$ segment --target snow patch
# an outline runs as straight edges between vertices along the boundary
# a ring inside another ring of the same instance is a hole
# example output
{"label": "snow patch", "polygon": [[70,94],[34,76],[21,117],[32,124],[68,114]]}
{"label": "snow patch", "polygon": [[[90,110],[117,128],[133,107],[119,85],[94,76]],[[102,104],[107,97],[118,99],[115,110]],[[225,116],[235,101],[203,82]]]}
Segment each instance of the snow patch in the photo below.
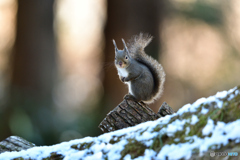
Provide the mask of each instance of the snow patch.
{"label": "snow patch", "polygon": [[179,115],[183,115],[182,114],[189,111],[192,106],[190,103],[188,104],[186,104],[178,110],[177,114]]}
{"label": "snow patch", "polygon": [[207,109],[203,107],[202,106],[201,113],[204,114],[208,113],[209,109]]}
{"label": "snow patch", "polygon": [[212,119],[208,119],[208,121],[205,127],[203,128],[202,133],[202,134],[206,136],[210,134],[212,131],[214,127],[214,121]]}
{"label": "snow patch", "polygon": [[185,134],[188,135],[190,131],[190,127],[186,127],[186,131]]}
{"label": "snow patch", "polygon": [[169,124],[168,125],[166,129],[167,135],[170,137],[174,136],[174,134],[175,132],[183,130],[183,128],[186,122],[186,120],[181,120],[181,121],[177,119],[178,120],[176,120],[173,122]]}
{"label": "snow patch", "polygon": [[228,92],[227,91],[223,91],[221,92],[217,92],[217,95],[216,93],[215,97],[220,99],[221,98],[225,98],[227,96]]}
{"label": "snow patch", "polygon": [[199,119],[198,118],[196,115],[192,115],[191,122],[190,124],[193,125],[197,123]]}

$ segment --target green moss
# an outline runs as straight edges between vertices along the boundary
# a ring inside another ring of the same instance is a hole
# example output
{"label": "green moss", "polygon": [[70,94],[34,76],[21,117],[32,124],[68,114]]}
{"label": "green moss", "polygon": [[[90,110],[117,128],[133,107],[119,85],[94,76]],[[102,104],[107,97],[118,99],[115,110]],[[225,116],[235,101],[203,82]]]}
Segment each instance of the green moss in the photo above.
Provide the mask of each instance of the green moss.
{"label": "green moss", "polygon": [[208,118],[207,119],[207,115],[201,115],[199,118],[198,116],[199,120],[195,125],[191,125],[189,126],[190,128],[190,133],[189,131],[188,136],[193,136],[195,135],[199,137],[203,138],[202,133],[202,129],[206,126]]}
{"label": "green moss", "polygon": [[114,135],[113,137],[109,142],[110,144],[114,144],[119,142],[121,139],[122,138],[118,137],[116,138]]}
{"label": "green moss", "polygon": [[161,126],[160,124],[156,126],[151,133],[156,132],[158,132],[163,128],[162,125]]}
{"label": "green moss", "polygon": [[[230,93],[226,98],[219,99],[223,102],[223,106],[220,108],[217,107],[217,103],[213,102],[206,104],[201,104],[196,108],[196,112],[186,112],[181,115],[177,115],[171,118],[168,124],[159,124],[154,127],[152,133],[158,133],[157,136],[152,139],[152,143],[149,148],[141,142],[133,139],[129,139],[127,144],[125,145],[123,150],[121,151],[122,159],[128,154],[130,154],[132,159],[137,157],[142,156],[147,148],[151,149],[157,152],[161,150],[164,145],[169,144],[169,145],[189,142],[191,143],[195,142],[192,136],[197,136],[201,138],[207,137],[204,135],[202,135],[202,129],[207,125],[208,119],[212,119],[216,125],[219,121],[227,123],[230,122],[235,121],[240,118],[240,94],[234,96],[230,101],[228,100],[231,95]],[[171,137],[166,134],[161,132],[161,129],[166,128],[169,124],[174,122],[176,120],[191,120],[192,115],[196,115],[198,118],[198,122],[192,126],[190,123],[191,121],[186,122],[182,130],[175,132]],[[240,143],[236,143],[235,140],[230,140],[226,146],[220,145],[213,145],[209,147],[209,150],[214,150],[215,152],[228,151],[233,151],[240,153]],[[71,146],[73,148],[79,150],[89,149],[94,143],[93,141],[88,143],[83,143]],[[121,136],[113,136],[108,143],[113,144],[117,143],[123,139],[126,139],[126,134]],[[192,151],[193,160],[195,155],[197,157],[200,159],[199,156],[199,148],[194,148]],[[56,153],[52,153],[51,156],[46,158],[45,160],[49,160],[52,158],[59,157],[60,160],[63,156]],[[135,131],[141,135],[148,130],[148,128],[144,129],[146,128]],[[202,108],[208,109],[208,111],[205,115],[201,113]],[[103,158],[107,160],[107,151],[105,154],[102,150],[103,154]],[[186,127],[190,129],[188,133],[186,133]],[[25,160],[20,157],[15,160]],[[87,154],[94,154],[90,150]],[[213,135],[212,134],[206,135],[210,137]],[[205,155],[209,157],[209,152]],[[240,90],[240,85],[237,89]],[[232,93],[235,94],[235,92]]]}
{"label": "green moss", "polygon": [[128,142],[129,143],[125,145],[123,150],[121,152],[122,158],[120,159],[122,159],[128,154],[130,154],[132,159],[135,158],[136,158],[143,155],[145,151],[145,150],[147,147],[142,143],[133,139],[129,139]]}
{"label": "green moss", "polygon": [[164,142],[162,141],[165,140],[169,137],[165,136],[167,135],[163,135],[159,134],[159,135],[155,137],[151,146],[150,145],[150,149],[152,149],[158,152],[160,151],[163,146]]}
{"label": "green moss", "polygon": [[183,113],[180,117],[180,119],[187,119],[191,118],[194,113],[188,112]]}
{"label": "green moss", "polygon": [[7,149],[7,147],[3,145],[0,144],[0,148],[3,150]]}
{"label": "green moss", "polygon": [[[12,159],[14,160],[24,160],[24,158],[20,157],[16,158]],[[26,159],[25,158],[25,160],[26,160]],[[30,160],[30,159],[29,158],[29,160]]]}
{"label": "green moss", "polygon": [[[34,160],[36,159],[29,158],[25,158],[25,159],[21,157],[18,157],[11,160]],[[53,159],[48,159],[51,160]],[[44,158],[44,160],[45,160],[45,159]],[[54,160],[55,160],[55,159],[54,158]]]}
{"label": "green moss", "polygon": [[[174,139],[173,139],[168,143],[171,144],[173,143],[176,144],[188,142],[192,141],[190,140],[192,139],[186,139],[186,137],[187,137],[185,133],[186,129],[182,130],[184,131],[179,131],[175,133]],[[175,141],[176,138],[180,139],[177,141]]]}
{"label": "green moss", "polygon": [[125,137],[127,135],[125,134],[120,136],[116,137],[118,136],[114,136],[110,139],[109,143],[112,144],[119,143],[117,142],[121,141],[122,137]]}
{"label": "green moss", "polygon": [[[201,138],[207,137],[202,135],[202,130],[206,125],[208,121],[208,119],[213,119],[215,124],[219,121],[225,122],[226,123],[240,119],[240,94],[236,95],[234,95],[234,97],[232,100],[228,101],[228,97],[230,97],[230,95],[229,94],[227,98],[222,99],[223,103],[223,107],[222,108],[218,108],[216,102],[212,102],[207,104],[202,104],[198,107],[196,112],[186,112],[179,116],[178,115],[171,118],[168,124],[163,126],[159,124],[154,128],[152,132],[158,132],[169,124],[173,122],[178,119],[181,120],[187,120],[187,119],[191,120],[192,115],[197,115],[198,119],[198,121],[196,124],[192,125],[188,122],[184,124],[183,130],[175,132],[173,137],[168,137],[166,134],[162,135],[160,133],[153,139],[153,143],[149,148],[159,152],[163,146],[163,145],[170,144],[168,145],[188,142],[192,143],[195,141],[190,137],[195,136],[197,136]],[[209,110],[206,114],[202,114],[201,111],[203,107]],[[192,151],[194,155],[195,154],[199,154],[199,150],[197,148]],[[186,133],[186,128],[188,127],[190,128],[189,133]],[[212,137],[212,134],[209,134],[208,137]]]}
{"label": "green moss", "polygon": [[169,122],[168,124],[172,123],[173,122],[178,119],[182,119],[181,118],[179,115],[175,115],[177,116],[172,117]]}
{"label": "green moss", "polygon": [[214,120],[215,124],[219,121],[225,122],[226,123],[234,121],[237,119],[240,119],[240,94],[236,95],[235,94],[233,99],[229,101],[227,100],[229,96],[228,94],[227,98],[221,99],[223,100],[223,104],[222,108],[214,107],[216,106],[216,102],[214,102],[209,105],[205,105],[205,108],[209,108],[209,112],[205,115],[207,116],[211,119]]}
{"label": "green moss", "polygon": [[[237,96],[231,100],[229,104],[226,104],[225,102],[225,106],[223,106],[222,110],[221,108],[221,113],[222,121],[226,123],[234,121],[237,119],[240,119],[240,95],[239,95]],[[217,120],[219,120],[219,115],[218,118]]]}
{"label": "green moss", "polygon": [[167,124],[161,125],[163,124],[158,124],[153,130],[152,132],[151,130],[151,133],[156,132],[158,132],[163,128],[167,126]]}
{"label": "green moss", "polygon": [[87,143],[86,142],[84,143],[73,145],[72,144],[71,148],[79,150],[89,149],[94,143],[93,142]]}
{"label": "green moss", "polygon": [[50,156],[46,158],[41,159],[44,160],[60,160],[64,159],[64,156],[60,154],[55,153],[57,152],[52,152]]}
{"label": "green moss", "polygon": [[141,136],[144,132],[148,130],[148,126],[147,128],[140,132],[140,134]]}

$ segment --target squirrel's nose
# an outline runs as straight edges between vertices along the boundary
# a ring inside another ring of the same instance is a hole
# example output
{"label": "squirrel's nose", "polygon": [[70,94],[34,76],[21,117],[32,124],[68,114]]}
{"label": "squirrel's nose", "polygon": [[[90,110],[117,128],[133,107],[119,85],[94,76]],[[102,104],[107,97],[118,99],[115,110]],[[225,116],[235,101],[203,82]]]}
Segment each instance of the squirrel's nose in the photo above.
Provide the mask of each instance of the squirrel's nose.
{"label": "squirrel's nose", "polygon": [[119,65],[122,66],[122,61],[119,61]]}

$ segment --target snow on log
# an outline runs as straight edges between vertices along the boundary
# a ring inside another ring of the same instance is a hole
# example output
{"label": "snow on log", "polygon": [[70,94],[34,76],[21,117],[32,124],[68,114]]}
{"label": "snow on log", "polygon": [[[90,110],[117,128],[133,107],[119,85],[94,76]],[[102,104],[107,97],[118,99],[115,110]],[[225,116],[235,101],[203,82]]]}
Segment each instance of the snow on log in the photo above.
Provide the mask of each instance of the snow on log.
{"label": "snow on log", "polygon": [[91,160],[102,160],[135,159],[139,160],[146,159],[216,159],[239,159],[240,155],[240,127],[240,86],[227,91],[218,92],[216,95],[205,98],[201,98],[194,103],[185,105],[176,113],[162,117],[156,120],[145,122],[134,126],[103,134],[97,137],[87,137],[58,144],[51,146],[34,147],[27,150],[0,153],[0,160],[11,159],[21,160],[34,159],[38,160],[49,159],[80,160],[78,159]]}

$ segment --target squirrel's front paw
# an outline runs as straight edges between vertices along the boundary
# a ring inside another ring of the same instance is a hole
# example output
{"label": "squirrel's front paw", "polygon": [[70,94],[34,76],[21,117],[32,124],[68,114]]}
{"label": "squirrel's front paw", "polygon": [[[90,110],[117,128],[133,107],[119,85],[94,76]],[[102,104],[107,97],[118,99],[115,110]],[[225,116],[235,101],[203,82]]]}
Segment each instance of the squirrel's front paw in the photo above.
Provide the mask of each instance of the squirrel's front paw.
{"label": "squirrel's front paw", "polygon": [[122,77],[120,78],[122,82],[125,82],[125,77]]}
{"label": "squirrel's front paw", "polygon": [[133,95],[129,94],[128,94],[124,96],[124,99],[128,100],[132,100],[137,102],[137,100]]}

